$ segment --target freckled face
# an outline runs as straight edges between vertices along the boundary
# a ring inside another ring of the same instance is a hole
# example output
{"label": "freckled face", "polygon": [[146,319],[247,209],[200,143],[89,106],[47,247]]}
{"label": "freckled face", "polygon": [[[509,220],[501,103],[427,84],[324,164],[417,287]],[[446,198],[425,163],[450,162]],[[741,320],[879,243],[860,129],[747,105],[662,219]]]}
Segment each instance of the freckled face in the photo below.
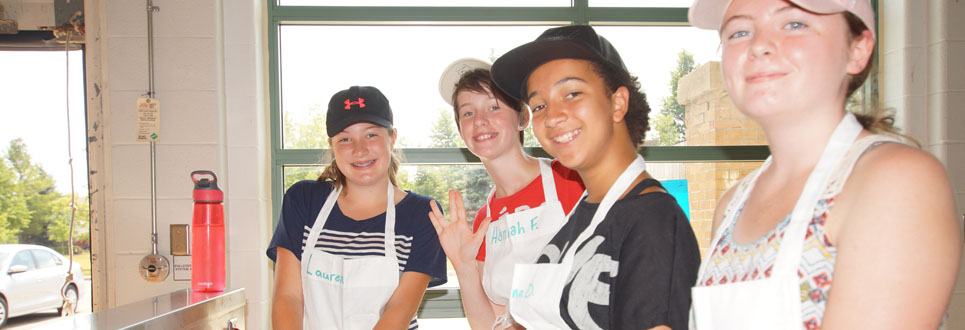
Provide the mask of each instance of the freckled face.
{"label": "freckled face", "polygon": [[588,168],[605,158],[609,143],[614,131],[614,104],[607,94],[603,78],[593,70],[593,65],[587,60],[561,59],[549,62],[538,67],[529,77],[527,81],[528,103],[531,107],[534,134],[548,153],[559,160],[564,166],[578,170]]}
{"label": "freckled face", "polygon": [[460,134],[466,145],[474,154],[485,160],[495,158],[505,154],[514,148],[518,149],[521,145],[518,138],[518,133],[526,127],[521,124],[520,114],[489,92],[481,93],[473,91],[463,90],[456,95],[456,103],[458,107]]}
{"label": "freckled face", "polygon": [[752,118],[758,118],[792,109],[808,111],[823,102],[840,99],[843,104],[848,82],[848,73],[857,74],[865,65],[856,66],[851,60],[851,45],[847,23],[842,14],[821,15],[807,11],[781,0],[734,0],[726,11],[720,33],[722,44],[722,70],[729,95],[739,109]]}
{"label": "freckled face", "polygon": [[348,184],[367,185],[378,183],[388,178],[388,168],[390,164],[390,154],[395,141],[395,134],[391,134],[388,128],[370,123],[362,122],[348,127],[331,138],[329,142],[333,149],[337,166],[345,176]]}

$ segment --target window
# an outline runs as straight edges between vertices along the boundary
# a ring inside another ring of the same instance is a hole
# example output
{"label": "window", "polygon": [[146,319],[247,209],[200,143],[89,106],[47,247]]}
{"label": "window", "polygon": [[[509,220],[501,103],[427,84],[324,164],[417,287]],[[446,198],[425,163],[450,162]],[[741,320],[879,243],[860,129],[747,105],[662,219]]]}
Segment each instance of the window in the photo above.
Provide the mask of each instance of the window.
{"label": "window", "polygon": [[[567,0],[483,1],[479,0],[424,0],[404,2],[377,0],[269,0],[268,35],[270,82],[273,224],[277,219],[284,190],[297,180],[317,178],[326,158],[327,136],[323,130],[328,98],[337,91],[358,84],[377,86],[391,102],[400,136],[397,145],[406,157],[400,176],[402,187],[443,201],[449,188],[485,194],[491,185],[477,158],[464,148],[452,121],[451,108],[437,94],[438,75],[451,61],[468,56],[491,61],[512,48],[532,40],[548,27],[572,24],[591,24],[617,47],[631,72],[638,76],[651,108],[650,127],[645,148],[641,148],[649,167],[660,180],[680,180],[695,231],[708,233],[715,200],[729,185],[757,166],[769,153],[760,130],[732,108],[711,113],[686,112],[676,92],[677,79],[695,68],[720,58],[718,37],[715,31],[698,30],[687,25],[687,8],[693,0]],[[450,277],[451,289],[429,291],[419,313],[420,318],[462,316],[455,278]],[[528,142],[526,151],[539,156],[547,156],[536,143]],[[478,178],[472,185],[454,177]]]}
{"label": "window", "polygon": [[40,250],[31,250],[37,263],[37,268],[42,268],[53,267],[59,264],[57,258],[48,251]]}
{"label": "window", "polygon": [[11,267],[21,265],[26,266],[28,271],[31,270],[36,269],[36,266],[34,260],[29,251],[21,251],[16,254],[11,262]]}

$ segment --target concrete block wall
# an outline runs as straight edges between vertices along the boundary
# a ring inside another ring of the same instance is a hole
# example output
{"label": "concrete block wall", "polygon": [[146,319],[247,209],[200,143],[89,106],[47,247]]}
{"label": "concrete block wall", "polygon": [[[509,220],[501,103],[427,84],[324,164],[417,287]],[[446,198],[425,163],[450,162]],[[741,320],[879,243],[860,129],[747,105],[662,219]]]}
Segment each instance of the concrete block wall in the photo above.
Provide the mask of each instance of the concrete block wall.
{"label": "concrete block wall", "polygon": [[[155,0],[153,4],[161,9],[154,14],[154,60],[156,96],[161,102],[161,138],[157,145],[157,203],[158,253],[171,258],[169,247],[169,224],[190,224],[192,204],[190,172],[199,169],[211,170],[218,174],[220,186],[225,192],[227,287],[245,287],[248,301],[248,324],[254,329],[267,328],[269,263],[263,251],[271,233],[266,96],[264,77],[264,1],[219,1]],[[85,4],[87,15],[87,61],[92,199],[95,273],[93,278],[95,310],[105,309],[191,286],[189,281],[174,281],[172,276],[160,283],[150,283],[140,278],[136,268],[142,257],[151,252],[149,145],[135,140],[135,100],[147,93],[148,85],[148,66],[146,1],[114,0],[88,0]]]}
{"label": "concrete block wall", "polygon": [[[908,133],[916,138],[946,166],[956,199],[956,206],[959,214],[965,214],[965,132],[965,68],[953,60],[965,57],[965,23],[961,19],[965,13],[965,4],[955,1],[930,1],[925,4],[886,3],[881,9],[882,13],[894,17],[895,22],[887,27],[894,36],[882,42],[882,64],[920,78],[912,80],[902,79],[893,72],[883,72],[883,81],[890,84],[891,98],[885,99],[886,105],[896,109],[908,126]],[[965,329],[965,271],[960,271],[958,282],[953,293],[947,329]]]}
{"label": "concrete block wall", "polygon": [[[924,2],[902,1],[879,1],[879,36],[880,83],[883,106],[895,110],[897,126],[920,142],[923,148],[937,157],[946,167],[955,197],[958,214],[965,214],[965,128],[965,67],[955,60],[965,58],[965,22],[960,18],[965,17],[965,3],[958,1],[937,0]],[[946,329],[965,329],[965,260],[963,260],[957,284],[953,292]]]}

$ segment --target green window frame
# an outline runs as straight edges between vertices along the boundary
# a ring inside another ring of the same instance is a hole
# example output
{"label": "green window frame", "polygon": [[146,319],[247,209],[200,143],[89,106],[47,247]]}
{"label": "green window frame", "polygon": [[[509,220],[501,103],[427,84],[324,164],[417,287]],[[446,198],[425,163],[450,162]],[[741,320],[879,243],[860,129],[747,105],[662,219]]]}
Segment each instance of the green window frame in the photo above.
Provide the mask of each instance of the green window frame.
{"label": "green window frame", "polygon": [[[284,149],[282,137],[283,129],[282,110],[280,106],[280,55],[279,34],[280,26],[288,24],[395,25],[495,25],[518,24],[522,25],[581,24],[621,26],[687,26],[687,8],[637,8],[589,7],[589,0],[573,0],[570,7],[380,7],[308,6],[279,6],[276,0],[268,0],[267,13],[268,54],[270,99],[270,114],[272,229],[276,224],[284,192],[284,167],[295,165],[316,165],[320,155],[327,153],[327,149]],[[647,146],[639,151],[651,162],[729,162],[762,161],[770,154],[767,146]],[[402,148],[407,164],[478,164],[480,160],[465,148]],[[458,289],[429,289],[418,314],[420,318],[464,317]],[[530,154],[549,157],[541,148],[526,148]]]}

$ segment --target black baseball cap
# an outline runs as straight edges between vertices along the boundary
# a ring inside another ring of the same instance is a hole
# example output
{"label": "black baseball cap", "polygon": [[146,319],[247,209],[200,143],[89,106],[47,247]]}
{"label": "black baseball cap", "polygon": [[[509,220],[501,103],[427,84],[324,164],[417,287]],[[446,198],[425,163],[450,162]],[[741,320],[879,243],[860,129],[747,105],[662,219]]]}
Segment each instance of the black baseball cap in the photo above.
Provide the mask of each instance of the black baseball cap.
{"label": "black baseball cap", "polygon": [[351,125],[361,122],[367,122],[386,127],[391,127],[393,122],[393,115],[387,99],[377,88],[369,86],[353,86],[348,89],[340,91],[333,95],[329,102],[326,120],[326,128],[328,136],[332,137]]}
{"label": "black baseball cap", "polygon": [[515,48],[497,59],[493,64],[491,70],[492,77],[497,86],[511,96],[519,100],[524,100],[526,92],[526,82],[531,73],[542,64],[559,59],[580,59],[616,65],[625,71],[629,72],[617,51],[608,40],[596,33],[593,28],[587,25],[571,25],[548,29],[533,41]]}

